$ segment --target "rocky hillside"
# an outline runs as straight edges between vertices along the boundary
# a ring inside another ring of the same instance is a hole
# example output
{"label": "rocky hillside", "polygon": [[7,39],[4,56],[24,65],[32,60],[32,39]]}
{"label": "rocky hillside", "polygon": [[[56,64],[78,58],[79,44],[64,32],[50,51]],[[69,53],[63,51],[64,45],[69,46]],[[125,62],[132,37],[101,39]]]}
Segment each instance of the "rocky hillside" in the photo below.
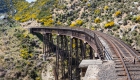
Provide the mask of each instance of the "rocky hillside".
{"label": "rocky hillside", "polygon": [[[136,39],[134,38],[138,38],[139,30],[135,28],[139,28],[140,26],[140,1],[138,0],[93,0],[38,0],[35,2],[29,3],[23,0],[19,1],[15,0],[13,0],[14,6],[16,6],[17,12],[13,18],[18,21],[21,22],[25,22],[31,20],[35,20],[45,26],[62,26],[79,27],[83,27],[95,30],[102,30],[107,33],[115,36],[120,38],[132,46],[137,49],[139,49],[139,47],[140,43],[135,41]],[[133,33],[135,33],[134,37],[133,34]],[[129,32],[129,36],[128,34]]]}
{"label": "rocky hillside", "polygon": [[41,54],[40,54],[42,49],[42,45],[40,40],[35,36],[29,33],[29,31],[21,27],[20,27],[19,23],[15,22],[15,21],[8,18],[5,23],[1,24],[0,25],[0,80],[12,80],[10,79],[19,80],[30,80],[41,79],[40,77],[42,69],[43,69]]}

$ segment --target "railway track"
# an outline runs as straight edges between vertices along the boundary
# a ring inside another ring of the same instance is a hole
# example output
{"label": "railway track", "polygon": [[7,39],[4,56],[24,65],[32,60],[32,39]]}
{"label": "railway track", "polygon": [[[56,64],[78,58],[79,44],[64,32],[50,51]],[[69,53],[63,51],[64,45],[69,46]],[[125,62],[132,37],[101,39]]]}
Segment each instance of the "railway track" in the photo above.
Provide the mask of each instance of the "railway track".
{"label": "railway track", "polygon": [[118,76],[117,80],[140,80],[140,75],[139,77],[140,73],[140,64],[138,58],[139,60],[139,54],[134,51],[130,49],[130,47],[119,40],[103,33],[97,32],[95,31],[96,34],[104,39],[108,44],[111,50],[112,54],[112,58],[114,61],[116,65],[116,72]]}

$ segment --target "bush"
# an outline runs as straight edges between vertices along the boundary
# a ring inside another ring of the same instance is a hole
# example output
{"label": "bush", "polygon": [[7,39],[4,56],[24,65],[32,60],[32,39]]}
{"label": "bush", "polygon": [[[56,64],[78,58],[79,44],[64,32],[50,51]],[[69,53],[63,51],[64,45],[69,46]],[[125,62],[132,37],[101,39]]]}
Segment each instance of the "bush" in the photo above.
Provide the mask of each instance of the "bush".
{"label": "bush", "polygon": [[83,24],[83,20],[76,20],[76,24],[79,26],[81,26]]}
{"label": "bush", "polygon": [[83,20],[77,20],[74,22],[72,22],[70,26],[72,27],[77,26],[81,26],[83,24]]}
{"label": "bush", "polygon": [[76,25],[76,23],[74,22],[72,22],[70,26],[71,27],[77,26]]}
{"label": "bush", "polygon": [[120,14],[121,16],[121,11],[117,11],[116,10],[115,15],[117,18]]}
{"label": "bush", "polygon": [[140,14],[138,17],[137,15],[134,19],[135,22],[140,22]]}
{"label": "bush", "polygon": [[100,18],[97,18],[93,21],[96,23],[100,23],[101,22]]}
{"label": "bush", "polygon": [[105,28],[111,27],[114,26],[114,21],[110,21],[112,22],[109,22],[105,24]]}
{"label": "bush", "polygon": [[95,27],[92,27],[89,29],[94,30],[95,30]]}
{"label": "bush", "polygon": [[100,10],[98,9],[97,8],[94,12],[94,14],[98,14],[96,15],[100,14]]}
{"label": "bush", "polygon": [[104,10],[107,10],[108,8],[108,6],[104,6]]}
{"label": "bush", "polygon": [[20,56],[24,59],[27,59],[32,57],[34,55],[31,53],[29,53],[27,48],[22,48],[24,49],[20,49],[20,54],[21,52]]}

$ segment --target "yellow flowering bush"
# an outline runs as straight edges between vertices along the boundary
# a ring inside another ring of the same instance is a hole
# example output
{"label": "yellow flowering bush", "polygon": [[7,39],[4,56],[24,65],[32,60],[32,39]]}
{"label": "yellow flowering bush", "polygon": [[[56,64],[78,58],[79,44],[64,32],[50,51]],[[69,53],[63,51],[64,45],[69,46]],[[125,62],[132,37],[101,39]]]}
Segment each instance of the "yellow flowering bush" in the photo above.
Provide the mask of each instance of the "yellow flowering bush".
{"label": "yellow flowering bush", "polygon": [[34,80],[41,80],[40,77],[36,77],[36,79]]}
{"label": "yellow flowering bush", "polygon": [[76,23],[74,22],[72,22],[70,26],[71,27],[77,26],[76,25]]}
{"label": "yellow flowering bush", "polygon": [[140,15],[136,17],[136,21],[140,21]]}
{"label": "yellow flowering bush", "polygon": [[101,22],[100,18],[97,18],[93,21],[96,23],[100,23]]}
{"label": "yellow flowering bush", "polygon": [[59,21],[57,21],[57,24],[59,25],[63,24]]}
{"label": "yellow flowering bush", "polygon": [[94,14],[99,14],[100,12],[99,8],[98,10],[97,8],[94,12]]}
{"label": "yellow flowering bush", "polygon": [[26,31],[23,33],[23,37],[26,38],[28,35],[28,31]]}
{"label": "yellow flowering bush", "polygon": [[20,49],[20,51],[21,54],[20,55],[23,59],[27,59],[33,56],[32,53],[28,53],[28,49],[27,48],[24,48]]}
{"label": "yellow flowering bush", "polygon": [[91,27],[91,30],[95,30],[95,28],[93,27]]}
{"label": "yellow flowering bush", "polygon": [[88,7],[92,6],[90,5],[92,4],[87,4]]}
{"label": "yellow flowering bush", "polygon": [[79,26],[81,26],[83,24],[83,20],[76,20],[76,24]]}
{"label": "yellow flowering bush", "polygon": [[15,20],[18,21],[20,20],[20,17],[14,17]]}
{"label": "yellow flowering bush", "polygon": [[47,19],[49,20],[44,21],[44,26],[52,26],[54,22],[55,21],[51,19]]}
{"label": "yellow flowering bush", "polygon": [[40,22],[44,24],[44,26],[52,26],[54,22],[53,18],[52,20],[52,15],[48,15],[50,16],[45,16],[39,19],[38,18],[38,22]]}
{"label": "yellow flowering bush", "polygon": [[116,17],[120,15],[121,13],[121,11],[116,11],[115,14]]}
{"label": "yellow flowering bush", "polygon": [[107,10],[108,8],[108,6],[104,6],[104,10]]}
{"label": "yellow flowering bush", "polygon": [[35,14],[34,12],[31,16],[31,18],[35,19],[37,16],[36,12]]}
{"label": "yellow flowering bush", "polygon": [[112,22],[109,22],[105,24],[105,28],[111,27],[114,26],[114,21],[110,21]]}
{"label": "yellow flowering bush", "polygon": [[76,20],[76,21],[71,23],[70,27],[79,26],[81,26],[83,24],[83,20]]}
{"label": "yellow flowering bush", "polygon": [[[41,22],[45,24],[45,26],[48,26],[52,25],[53,22],[51,13],[50,9],[46,9],[44,8],[40,9],[41,7],[47,3],[50,3],[50,1],[56,3],[57,3],[58,0],[54,1],[56,0],[53,1],[49,0],[37,0],[33,6],[29,6],[31,5],[27,2],[23,0],[21,1],[19,1],[13,0],[13,3],[16,7],[17,12],[13,18],[18,21],[23,22],[25,22],[31,19],[36,19],[40,20],[45,19],[43,20],[45,21]],[[51,6],[50,7],[54,6],[50,4]]]}

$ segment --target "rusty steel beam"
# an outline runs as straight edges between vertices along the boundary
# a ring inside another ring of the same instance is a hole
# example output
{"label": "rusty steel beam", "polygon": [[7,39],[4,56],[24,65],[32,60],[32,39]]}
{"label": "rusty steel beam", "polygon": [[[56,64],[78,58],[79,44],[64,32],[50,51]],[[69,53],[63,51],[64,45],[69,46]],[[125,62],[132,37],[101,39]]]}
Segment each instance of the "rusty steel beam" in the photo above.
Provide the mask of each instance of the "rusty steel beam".
{"label": "rusty steel beam", "polygon": [[47,49],[47,57],[49,57],[50,53],[50,46],[51,48],[50,41],[50,34],[51,33],[47,34],[47,46],[48,44]]}
{"label": "rusty steel beam", "polygon": [[60,52],[61,57],[60,55],[61,59],[61,67],[62,71],[61,69],[62,72],[61,73],[62,79],[65,79],[64,76],[65,73],[64,72],[65,67],[64,66],[64,53],[62,51],[64,50],[64,46],[63,41],[64,43],[63,39],[64,41],[63,37],[65,36],[61,35],[60,36],[61,45],[60,48],[61,49]]}
{"label": "rusty steel beam", "polygon": [[70,63],[69,68],[70,72],[70,76],[69,80],[72,80],[72,59],[73,47],[73,37],[71,37],[70,40],[70,47],[69,60],[69,65]]}
{"label": "rusty steel beam", "polygon": [[83,44],[83,42],[84,41],[80,40],[80,47],[82,60],[86,57],[84,57],[85,49],[83,48],[85,48]]}
{"label": "rusty steel beam", "polygon": [[49,49],[49,34],[47,32],[45,35],[45,50],[48,50],[46,51],[45,51],[46,57],[49,57],[49,51],[48,53]]}
{"label": "rusty steel beam", "polygon": [[84,60],[86,57],[86,42],[84,42],[83,44],[83,48]]}
{"label": "rusty steel beam", "polygon": [[[75,48],[76,52],[75,51],[76,55],[75,53],[76,57],[75,61],[77,62],[75,62],[76,68],[76,77],[79,77],[78,76],[78,71],[79,61],[78,52],[79,54],[78,44],[78,40],[79,39],[75,38],[75,46],[76,44]],[[78,78],[76,78],[76,79],[77,79]]]}
{"label": "rusty steel beam", "polygon": [[49,37],[49,41],[50,51],[49,49],[50,53],[53,52],[53,46],[54,48],[53,43],[52,34],[50,34]]}
{"label": "rusty steel beam", "polygon": [[[67,61],[67,64],[65,65],[65,67],[68,71],[66,71],[64,70],[64,73],[66,74],[66,73],[68,73],[67,75],[69,79],[69,72],[68,72],[69,71],[69,63],[68,62],[69,62],[69,50],[68,50],[68,40],[66,35],[64,35],[64,46],[65,46],[64,50],[67,53],[65,54],[66,57],[65,58],[66,61]],[[67,51],[67,52],[66,51]],[[66,78],[66,77],[65,77]]]}
{"label": "rusty steel beam", "polygon": [[[67,49],[67,45],[66,47],[67,44],[66,37],[64,34],[63,38],[64,42],[63,40],[64,44],[63,42],[64,46],[64,53]],[[65,78],[66,70],[65,72],[66,67],[66,64],[64,64],[64,80],[66,77]],[[66,57],[65,61],[66,59],[67,61],[67,53],[63,54],[66,56],[65,59]]]}
{"label": "rusty steel beam", "polygon": [[89,58],[92,59],[93,59],[93,51],[91,45],[89,49],[90,49],[89,56],[90,54]]}
{"label": "rusty steel beam", "polygon": [[56,77],[57,75],[56,79],[57,78],[56,80],[58,80],[59,72],[59,36],[57,34],[57,38],[56,51]]}
{"label": "rusty steel beam", "polygon": [[46,36],[47,35],[43,34],[43,61],[46,61]]}

